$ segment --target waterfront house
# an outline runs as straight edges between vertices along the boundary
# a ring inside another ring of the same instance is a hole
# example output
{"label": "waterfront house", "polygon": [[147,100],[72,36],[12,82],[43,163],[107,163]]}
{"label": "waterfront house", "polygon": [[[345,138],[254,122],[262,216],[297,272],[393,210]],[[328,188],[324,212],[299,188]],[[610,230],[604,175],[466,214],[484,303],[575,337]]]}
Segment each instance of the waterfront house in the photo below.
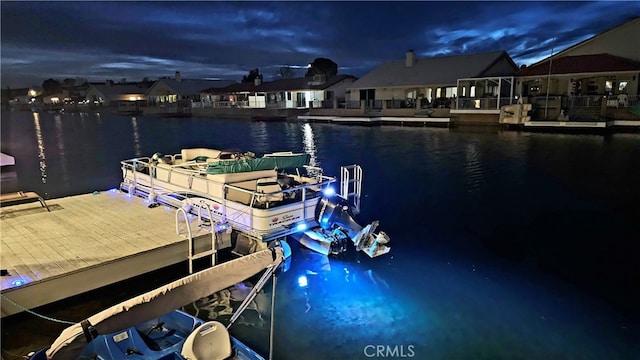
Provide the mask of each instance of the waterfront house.
{"label": "waterfront house", "polygon": [[516,73],[517,79],[516,92],[523,97],[523,101],[533,105],[532,119],[557,119],[562,112],[571,119],[591,119],[608,118],[638,120],[638,116],[634,113],[636,106],[640,105],[638,99],[640,84],[640,40],[640,18],[637,17],[559,52],[539,62],[523,68]]}
{"label": "waterfront house", "polygon": [[[468,98],[494,96],[507,93],[508,86],[500,83],[500,77],[510,77],[517,71],[517,67],[506,51],[501,51],[422,58],[418,58],[413,50],[409,50],[404,60],[391,61],[378,66],[358,80],[349,88],[352,102],[356,102],[355,107],[365,106],[365,112],[387,115],[396,115],[412,116],[425,108],[438,108],[447,109],[451,107],[455,99],[461,97]],[[458,84],[458,79],[477,78],[462,85]],[[498,79],[495,83],[490,79]]]}
{"label": "waterfront house", "polygon": [[168,107],[175,106],[179,103],[184,103],[194,107],[201,107],[200,103],[203,101],[211,101],[207,99],[202,99],[201,95],[205,90],[213,88],[222,88],[236,82],[229,80],[190,79],[183,79],[179,71],[175,73],[175,78],[162,78],[157,80],[148,90],[146,94],[149,107]]}
{"label": "waterfront house", "polygon": [[41,92],[33,88],[5,88],[7,89],[2,89],[1,94],[2,104],[14,108],[26,108],[35,98]]}
{"label": "waterfront house", "polygon": [[143,103],[147,100],[145,94],[149,88],[148,83],[114,83],[111,81],[106,81],[105,83],[95,84],[91,84],[88,88],[85,95],[86,99],[91,107],[117,107],[122,105],[122,103]]}
{"label": "waterfront house", "polygon": [[255,82],[234,84],[223,88],[208,89],[200,96],[204,99],[209,99],[203,105],[213,107],[234,107],[260,109],[300,109],[325,107],[333,107],[335,103],[345,103],[346,89],[357,79],[350,75],[337,75],[326,78],[323,74],[312,77],[274,80],[270,82],[263,82],[257,78]]}
{"label": "waterfront house", "polygon": [[39,98],[42,104],[46,106],[53,106],[62,105],[64,100],[65,95],[62,91],[57,93],[49,94],[45,95],[41,95]]}

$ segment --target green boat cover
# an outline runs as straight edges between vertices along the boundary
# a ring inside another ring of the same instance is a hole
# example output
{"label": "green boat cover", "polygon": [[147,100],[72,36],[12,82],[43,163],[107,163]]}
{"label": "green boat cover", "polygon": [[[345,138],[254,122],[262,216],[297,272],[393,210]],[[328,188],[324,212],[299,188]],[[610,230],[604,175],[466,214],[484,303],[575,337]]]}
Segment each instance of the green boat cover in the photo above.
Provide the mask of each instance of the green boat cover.
{"label": "green boat cover", "polygon": [[207,174],[220,174],[246,172],[262,170],[285,169],[291,169],[301,167],[308,164],[310,160],[310,154],[295,154],[293,155],[273,156],[249,159],[225,160],[221,160],[207,163]]}

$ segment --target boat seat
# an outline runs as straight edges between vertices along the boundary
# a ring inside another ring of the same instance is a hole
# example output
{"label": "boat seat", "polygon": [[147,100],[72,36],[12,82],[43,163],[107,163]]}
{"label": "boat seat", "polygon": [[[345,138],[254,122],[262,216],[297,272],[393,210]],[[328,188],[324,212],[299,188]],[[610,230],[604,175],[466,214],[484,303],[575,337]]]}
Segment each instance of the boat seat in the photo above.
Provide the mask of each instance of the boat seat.
{"label": "boat seat", "polygon": [[284,193],[268,194],[278,192],[282,190],[277,178],[264,178],[256,180],[256,193],[263,193],[269,195],[257,195],[255,200],[259,203],[263,203],[268,204],[269,202],[280,201],[284,201]]}
{"label": "boat seat", "polygon": [[220,155],[222,151],[214,149],[200,148],[195,148],[191,149],[182,149],[181,152],[182,161],[188,161],[203,157],[204,158],[217,159]]}
{"label": "boat seat", "polygon": [[233,349],[231,345],[231,338],[227,329],[220,322],[214,321],[210,321],[204,323],[195,329],[186,339],[181,351],[181,355],[188,360],[218,360],[230,358],[233,354]]}

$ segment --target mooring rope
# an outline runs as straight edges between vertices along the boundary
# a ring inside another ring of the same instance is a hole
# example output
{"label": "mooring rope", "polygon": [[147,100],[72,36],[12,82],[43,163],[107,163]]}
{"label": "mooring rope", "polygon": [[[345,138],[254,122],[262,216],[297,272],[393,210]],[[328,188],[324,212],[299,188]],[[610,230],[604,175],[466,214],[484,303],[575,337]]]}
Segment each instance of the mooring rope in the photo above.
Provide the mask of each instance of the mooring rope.
{"label": "mooring rope", "polygon": [[14,301],[2,294],[0,294],[1,297],[18,308],[24,311],[40,318],[54,322],[71,325],[75,325],[75,322],[73,322],[57,319],[50,317],[37,313],[18,304],[14,302]]}

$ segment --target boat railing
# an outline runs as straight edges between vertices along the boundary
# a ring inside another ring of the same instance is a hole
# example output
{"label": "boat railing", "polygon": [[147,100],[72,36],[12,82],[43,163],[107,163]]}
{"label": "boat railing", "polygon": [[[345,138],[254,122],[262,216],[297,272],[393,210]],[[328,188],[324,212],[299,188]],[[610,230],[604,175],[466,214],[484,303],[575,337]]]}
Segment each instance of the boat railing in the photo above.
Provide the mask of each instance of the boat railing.
{"label": "boat railing", "polygon": [[[132,174],[134,184],[129,184],[135,186],[138,182],[138,173],[143,172],[147,169],[151,158],[145,157],[147,158],[137,158],[129,160],[121,161],[121,164],[123,179],[127,179],[129,173]],[[129,191],[130,194],[133,191]],[[134,189],[129,189],[130,190]]]}
{"label": "boat railing", "polygon": [[[197,198],[202,197],[207,199],[207,205],[212,212],[213,220],[230,223],[234,228],[238,228],[256,238],[264,238],[291,231],[290,224],[313,220],[316,205],[322,191],[331,184],[336,182],[336,178],[323,175],[321,168],[309,166],[305,175],[299,173],[291,174],[277,174],[273,171],[270,176],[257,177],[250,180],[226,183],[216,178],[212,178],[202,171],[171,166],[167,164],[160,166],[147,157],[122,161],[123,181],[121,188],[130,194],[146,195],[151,202],[161,201],[175,207],[189,206],[195,211],[198,205]],[[258,186],[261,179],[274,186]],[[282,180],[286,181],[286,185],[279,182],[276,188],[275,183]],[[316,171],[315,175],[309,174],[312,170]]]}

